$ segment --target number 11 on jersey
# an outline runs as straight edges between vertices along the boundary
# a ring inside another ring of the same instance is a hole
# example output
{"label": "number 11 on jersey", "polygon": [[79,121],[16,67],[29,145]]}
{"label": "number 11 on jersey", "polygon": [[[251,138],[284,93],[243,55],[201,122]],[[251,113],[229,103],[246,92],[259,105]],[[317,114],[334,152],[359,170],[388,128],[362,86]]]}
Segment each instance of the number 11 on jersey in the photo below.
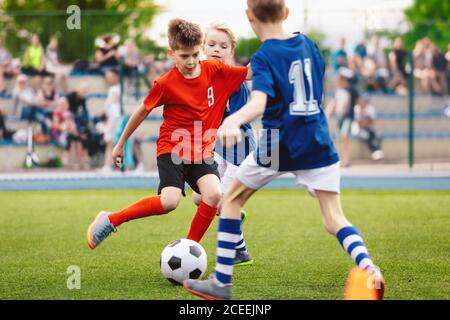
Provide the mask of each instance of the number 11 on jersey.
{"label": "number 11 on jersey", "polygon": [[[314,91],[312,73],[311,67],[311,63],[310,59],[305,59],[304,64],[299,60],[292,62],[289,73],[289,77],[290,83],[294,84],[294,94],[293,101],[290,105],[290,114],[296,116],[308,116],[316,114],[320,112],[317,100],[314,99]],[[304,78],[306,77],[309,90],[309,96],[307,99],[306,94],[305,83]]]}

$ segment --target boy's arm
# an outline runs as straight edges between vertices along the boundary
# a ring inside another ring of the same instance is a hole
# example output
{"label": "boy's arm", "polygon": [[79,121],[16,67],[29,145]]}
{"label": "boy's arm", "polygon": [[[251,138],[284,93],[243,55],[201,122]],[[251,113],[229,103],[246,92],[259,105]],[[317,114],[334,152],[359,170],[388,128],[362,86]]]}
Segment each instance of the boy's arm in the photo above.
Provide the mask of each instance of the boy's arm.
{"label": "boy's arm", "polygon": [[227,148],[232,146],[237,143],[241,142],[242,138],[240,128],[244,124],[250,122],[254,120],[263,114],[265,110],[267,101],[267,94],[261,91],[253,91],[250,99],[247,104],[243,106],[240,110],[227,117],[222,124],[219,129],[218,133],[218,137],[223,145]]}
{"label": "boy's arm", "polygon": [[246,66],[248,70],[248,71],[247,75],[246,80],[252,80],[253,76],[252,67],[251,69],[251,65],[250,63]]}
{"label": "boy's arm", "polygon": [[[130,118],[118,142],[114,148],[112,154],[113,161],[119,168],[123,160],[124,150],[124,146],[129,137],[133,134],[137,127],[143,122],[150,112],[146,108],[143,102],[133,113]],[[120,162],[118,164],[117,160],[118,156],[120,158]]]}

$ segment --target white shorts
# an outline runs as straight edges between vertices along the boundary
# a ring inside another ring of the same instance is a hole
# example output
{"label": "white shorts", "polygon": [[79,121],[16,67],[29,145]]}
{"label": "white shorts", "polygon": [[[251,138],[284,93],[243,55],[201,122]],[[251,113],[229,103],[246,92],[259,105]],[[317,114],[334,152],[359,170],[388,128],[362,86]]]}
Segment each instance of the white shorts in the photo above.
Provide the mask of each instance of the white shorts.
{"label": "white shorts", "polygon": [[[295,175],[295,181],[298,186],[304,186],[310,194],[312,196],[316,196],[314,191],[316,190],[340,193],[340,163],[338,162],[329,166],[315,169],[291,171],[291,173]],[[247,157],[237,170],[237,177],[243,184],[249,188],[256,190],[260,189],[267,184],[276,178],[288,172],[282,172],[259,166],[255,160],[252,152]]]}
{"label": "white shorts", "polygon": [[237,176],[237,172],[239,167],[229,162],[222,158],[219,154],[215,153],[214,158],[218,165],[218,169],[221,181],[221,188],[223,193],[225,193],[231,184],[231,183],[236,176]]}

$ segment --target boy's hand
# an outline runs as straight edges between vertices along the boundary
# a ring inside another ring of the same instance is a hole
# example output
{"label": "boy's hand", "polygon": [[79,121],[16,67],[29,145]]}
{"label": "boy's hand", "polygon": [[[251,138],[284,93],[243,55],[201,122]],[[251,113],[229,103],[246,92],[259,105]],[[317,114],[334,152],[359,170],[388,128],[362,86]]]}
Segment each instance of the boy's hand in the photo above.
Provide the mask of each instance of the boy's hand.
{"label": "boy's hand", "polygon": [[113,162],[116,167],[120,169],[122,167],[124,155],[124,151],[123,146],[117,145],[113,148],[112,155]]}
{"label": "boy's hand", "polygon": [[233,121],[232,117],[231,116],[227,118],[226,118],[220,127],[218,131],[218,138],[219,138],[222,145],[226,148],[232,147],[236,144],[241,142],[242,138],[242,136],[241,131],[239,125],[237,125],[237,123]]}

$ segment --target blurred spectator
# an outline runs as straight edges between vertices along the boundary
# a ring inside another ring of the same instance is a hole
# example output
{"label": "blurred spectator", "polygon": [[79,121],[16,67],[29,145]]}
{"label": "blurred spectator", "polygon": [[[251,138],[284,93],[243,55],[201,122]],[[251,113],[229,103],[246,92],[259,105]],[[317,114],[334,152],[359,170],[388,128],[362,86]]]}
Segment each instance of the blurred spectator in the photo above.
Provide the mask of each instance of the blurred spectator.
{"label": "blurred spectator", "polygon": [[143,62],[147,71],[147,78],[152,85],[156,79],[157,80],[160,76],[166,72],[166,66],[163,62],[159,61],[155,61],[153,57],[151,56],[147,56],[143,58]]}
{"label": "blurred spectator", "polygon": [[355,76],[354,72],[348,68],[342,67],[339,71],[337,87],[334,97],[326,107],[326,112],[328,119],[334,113],[338,122],[339,136],[341,143],[341,151],[342,165],[346,167],[350,166],[350,132],[354,116],[354,107],[356,104],[359,93],[352,84]]}
{"label": "blurred spectator", "polygon": [[382,140],[379,134],[375,129],[376,112],[374,107],[370,103],[370,99],[368,95],[363,95],[358,98],[358,102],[356,106],[354,111],[355,119],[352,126],[352,134],[358,138],[366,142],[371,152],[371,158],[376,161],[380,160],[384,158],[384,154],[381,148],[381,144]]}
{"label": "blurred spectator", "polygon": [[345,38],[341,38],[340,42],[340,46],[337,50],[332,53],[331,60],[332,69],[334,74],[337,74],[340,68],[343,67],[347,67],[348,65],[348,58],[346,50],[346,42]]}
{"label": "blurred spectator", "polygon": [[123,61],[123,73],[127,81],[126,85],[128,93],[131,91],[138,75],[138,69],[141,62],[141,58],[138,50],[135,44],[132,40],[126,40],[125,45],[119,48],[119,56]]}
{"label": "blurred spectator", "polygon": [[78,132],[83,133],[87,132],[89,128],[89,114],[86,105],[86,99],[87,89],[86,85],[82,85],[75,91],[70,92],[65,96],[69,104],[69,109],[72,113],[74,117]]}
{"label": "blurred spectator", "polygon": [[383,90],[385,93],[387,88],[387,83],[389,76],[389,72],[386,57],[383,49],[380,44],[380,38],[374,34],[371,39],[370,43],[367,48],[367,56],[364,61],[364,76],[367,82],[367,90],[372,91]]}
{"label": "blurred spectator", "polygon": [[28,80],[26,75],[19,75],[16,80],[16,86],[13,92],[14,106],[14,114],[21,117],[21,119],[31,121],[36,121],[40,123],[41,127],[42,134],[48,135],[49,131],[49,127],[51,126],[51,121],[46,116],[44,109],[39,106],[39,101],[36,92],[32,88],[27,85],[27,80]]}
{"label": "blurred spectator", "polygon": [[3,43],[3,39],[0,35],[0,93],[4,93],[7,89],[5,85],[4,80],[5,76],[17,76],[20,72],[19,68],[18,67],[16,62],[16,66],[13,59],[11,55],[5,47],[4,47]]}
{"label": "blurred spectator", "polygon": [[112,161],[111,156],[112,150],[114,146],[114,137],[116,126],[121,115],[120,95],[119,72],[115,69],[111,69],[106,73],[105,78],[109,86],[107,97],[105,104],[105,111],[107,119],[106,127],[104,131],[105,150],[104,157],[104,166],[99,170],[106,173],[112,171]]}
{"label": "blurred spectator", "polygon": [[52,37],[46,49],[45,54],[45,71],[53,75],[55,79],[55,83],[57,84],[57,90],[61,90],[66,93],[68,90],[68,80],[69,68],[63,65],[59,62],[58,53],[58,38]]}
{"label": "blurred spectator", "polygon": [[60,96],[54,87],[54,81],[52,77],[47,76],[43,79],[41,87],[38,91],[38,104],[48,112],[52,113],[55,108]]}
{"label": "blurred spectator", "polygon": [[349,62],[351,69],[355,71],[359,74],[361,74],[361,72],[364,66],[364,59],[366,58],[367,54],[367,50],[365,42],[361,42],[354,47],[353,55]]}
{"label": "blurred spectator", "polygon": [[447,61],[445,55],[440,50],[437,45],[432,43],[430,47],[432,54],[432,62],[431,85],[431,93],[441,96],[445,94],[446,86],[446,81]]}
{"label": "blurred spectator", "polygon": [[64,98],[60,98],[57,102],[56,110],[53,113],[53,120],[51,132],[51,140],[59,146],[64,148],[64,151],[62,161],[64,166],[71,165],[75,168],[79,168],[82,165],[88,164],[89,158],[86,151],[83,147],[81,138],[77,130],[73,115],[70,111],[68,101]]}
{"label": "blurred spectator", "polygon": [[97,39],[96,42],[97,49],[95,55],[95,62],[97,69],[104,74],[110,69],[119,66],[118,53],[118,44],[120,39],[118,35],[108,34],[102,37]]}
{"label": "blurred spectator", "polygon": [[406,71],[407,60],[408,58],[406,50],[404,49],[404,45],[403,41],[399,36],[394,40],[393,49],[389,54],[389,63],[391,74],[391,78],[389,82],[388,87],[394,92],[398,94],[403,96],[407,95],[408,91],[406,83],[408,75]]}
{"label": "blurred spectator", "polygon": [[108,125],[108,119],[106,113],[102,113],[100,117],[99,116],[99,120],[95,125],[95,131],[97,135],[98,139],[99,152],[100,151],[105,151],[105,142],[104,137],[107,131]]}
{"label": "blurred spectator", "polygon": [[138,68],[141,61],[141,58],[138,50],[135,44],[132,40],[127,40],[124,45],[119,50],[119,57],[123,59],[124,65],[124,72],[125,76],[134,77],[137,75]]}
{"label": "blurred spectator", "polygon": [[12,138],[14,131],[10,130],[7,129],[5,121],[5,113],[2,107],[0,105],[0,141],[13,139]]}
{"label": "blurred spectator", "polygon": [[414,65],[414,77],[418,79],[420,82],[422,90],[426,92],[430,92],[431,88],[432,76],[432,56],[429,51],[429,41],[425,38],[418,41],[415,46],[413,53]]}
{"label": "blurred spectator", "polygon": [[25,52],[22,64],[22,72],[27,75],[32,76],[42,76],[49,75],[45,72],[44,57],[44,51],[42,46],[38,35],[34,34],[31,39],[31,43],[29,47],[25,51]]}

